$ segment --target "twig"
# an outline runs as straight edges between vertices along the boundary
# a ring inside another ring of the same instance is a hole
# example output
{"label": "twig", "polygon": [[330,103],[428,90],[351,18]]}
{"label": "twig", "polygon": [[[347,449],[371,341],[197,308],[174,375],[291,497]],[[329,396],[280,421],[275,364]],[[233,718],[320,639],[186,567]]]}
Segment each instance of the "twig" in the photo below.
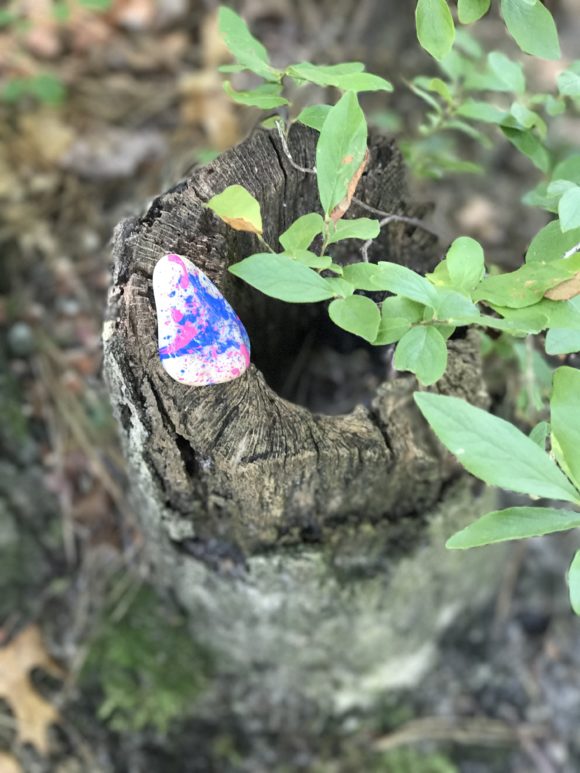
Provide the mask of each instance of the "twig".
{"label": "twig", "polygon": [[514,743],[522,744],[529,739],[540,738],[546,735],[546,728],[527,724],[511,726],[501,721],[482,717],[476,717],[468,719],[436,717],[413,720],[391,733],[378,739],[373,745],[377,751],[387,751],[395,748],[425,741],[448,741],[465,745],[500,745]]}
{"label": "twig", "polygon": [[357,204],[362,208],[374,214],[384,218],[384,224],[392,221],[403,222],[416,226],[426,231],[439,238],[438,232],[418,218],[411,217],[387,212],[376,208],[364,202],[357,197],[353,197],[352,202]]}
{"label": "twig", "polygon": [[565,259],[569,258],[573,255],[580,251],[580,242],[579,242],[571,248],[564,254],[563,259]]}
{"label": "twig", "polygon": [[295,162],[291,154],[287,141],[282,122],[280,121],[276,121],[276,128],[281,141],[284,153],[289,162],[294,169],[303,173],[316,175],[317,172],[316,167],[312,168],[303,167]]}
{"label": "twig", "polygon": [[[403,222],[417,227],[439,238],[439,234],[431,227],[426,224],[421,220],[417,218],[385,212],[367,204],[358,198],[353,196],[351,201],[357,204],[362,208],[370,212],[383,218],[379,224],[381,228],[391,222]],[[302,173],[317,175],[316,167],[310,168],[304,167],[296,163],[293,158],[289,148],[286,135],[281,121],[276,121],[276,127],[282,146],[285,156],[293,168]],[[361,249],[364,261],[368,262],[368,250],[373,240],[368,240]]]}

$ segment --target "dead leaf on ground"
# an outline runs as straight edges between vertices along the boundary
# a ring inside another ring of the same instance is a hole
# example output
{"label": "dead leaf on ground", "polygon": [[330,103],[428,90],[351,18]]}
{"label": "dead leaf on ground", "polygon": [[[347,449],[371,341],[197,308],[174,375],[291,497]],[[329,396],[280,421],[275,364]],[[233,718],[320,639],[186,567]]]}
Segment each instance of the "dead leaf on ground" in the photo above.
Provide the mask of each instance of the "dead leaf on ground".
{"label": "dead leaf on ground", "polygon": [[[331,220],[335,223],[344,216],[350,206],[353,197],[361,177],[367,166],[369,158],[369,152],[367,148],[363,160],[351,179],[349,183],[346,196],[343,199],[332,211],[330,215]],[[344,161],[344,163],[349,163],[348,159],[352,160],[352,157],[347,156]]]}
{"label": "dead leaf on ground", "polygon": [[0,773],[22,773],[22,769],[20,765],[16,759],[11,755],[7,753],[0,751]]}
{"label": "dead leaf on ground", "polygon": [[580,272],[571,278],[561,283],[547,291],[544,296],[545,297],[551,300],[560,301],[570,300],[580,294]]}
{"label": "dead leaf on ground", "polygon": [[49,747],[48,730],[50,726],[60,720],[60,716],[56,708],[37,692],[30,679],[33,668],[41,668],[57,676],[62,676],[62,670],[50,656],[43,643],[40,630],[37,625],[30,625],[0,650],[0,698],[6,700],[14,713],[18,743],[32,743],[40,753],[47,755]]}

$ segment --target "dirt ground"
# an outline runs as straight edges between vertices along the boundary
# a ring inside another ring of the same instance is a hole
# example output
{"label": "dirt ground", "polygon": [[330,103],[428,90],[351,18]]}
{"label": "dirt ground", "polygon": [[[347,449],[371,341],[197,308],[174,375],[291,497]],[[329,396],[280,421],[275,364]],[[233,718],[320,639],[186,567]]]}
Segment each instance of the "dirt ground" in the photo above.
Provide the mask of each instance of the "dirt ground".
{"label": "dirt ground", "polygon": [[[222,90],[218,65],[229,60],[215,28],[215,4],[209,0],[117,0],[92,4],[55,19],[51,0],[21,3],[27,22],[18,27],[0,26],[0,86],[22,76],[39,76],[44,102],[29,94],[0,101],[0,645],[0,772],[151,771],[243,770],[244,741],[207,726],[205,748],[187,748],[188,710],[203,685],[194,679],[182,690],[183,663],[169,664],[160,653],[184,649],[188,664],[204,661],[205,653],[190,651],[179,611],[159,600],[150,587],[136,519],[129,502],[124,467],[101,376],[101,328],[110,273],[109,240],[116,224],[187,173],[244,137],[259,116],[232,105]],[[514,547],[498,598],[445,635],[438,666],[414,694],[388,697],[374,733],[360,733],[358,760],[341,759],[341,752],[287,738],[292,770],[475,773],[494,771],[573,773],[580,770],[580,623],[569,611],[564,576],[576,543],[567,535]],[[402,117],[401,136],[414,132],[423,107],[404,87],[404,79],[434,66],[414,42],[411,4],[377,0],[247,0],[230,4],[242,11],[278,62],[303,59],[332,62],[359,58],[397,85],[387,107],[373,99],[370,110],[398,110]],[[488,155],[490,175],[409,181],[415,198],[438,203],[431,221],[445,245],[458,234],[470,234],[484,242],[489,260],[505,266],[518,262],[545,216],[519,203],[521,196],[534,182],[534,174],[505,143],[496,143]],[[334,377],[331,351],[323,372],[309,371],[310,404],[332,413],[347,409],[374,385],[365,350],[349,354],[349,381],[361,379],[363,392],[349,391],[342,364]],[[566,58],[580,58],[580,1],[554,3]],[[580,120],[558,123],[558,142],[577,144]],[[477,26],[482,40],[496,42],[503,29],[496,18]],[[529,73],[538,83],[553,81],[555,71],[547,64]],[[358,717],[345,717],[342,735],[358,738]],[[465,141],[461,149],[469,158],[481,152]],[[278,743],[280,739],[256,739],[256,743]]]}

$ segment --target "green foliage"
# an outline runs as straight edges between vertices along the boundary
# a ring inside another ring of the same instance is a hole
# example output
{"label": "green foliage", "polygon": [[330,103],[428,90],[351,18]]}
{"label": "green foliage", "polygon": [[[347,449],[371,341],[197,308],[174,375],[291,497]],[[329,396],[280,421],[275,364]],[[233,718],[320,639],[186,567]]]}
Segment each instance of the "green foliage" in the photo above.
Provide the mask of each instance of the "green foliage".
{"label": "green foliage", "polygon": [[421,411],[440,440],[459,460],[467,470],[489,484],[517,492],[539,497],[553,498],[580,504],[580,494],[548,455],[534,442],[510,423],[454,397],[422,393],[415,393],[415,399]]}
{"label": "green foliage", "polygon": [[148,587],[142,587],[121,620],[104,619],[91,645],[81,676],[81,682],[87,687],[98,684],[104,696],[98,715],[118,732],[135,731],[149,726],[165,734],[173,722],[183,718],[205,687],[211,663],[205,651],[192,642],[186,621],[170,608]]}
{"label": "green foliage", "polygon": [[438,381],[445,371],[447,363],[447,349],[445,339],[438,329],[432,326],[417,326],[407,331],[398,342],[395,351],[394,365],[397,369],[414,372],[421,383],[428,386]]}
{"label": "green foliage", "polygon": [[18,78],[12,78],[7,81],[0,92],[0,100],[11,103],[17,102],[27,97],[37,100],[42,103],[53,105],[58,105],[63,101],[66,95],[66,90],[61,80],[56,76],[49,73],[41,73],[36,75]]}
{"label": "green foliage", "polygon": [[447,542],[446,546],[451,549],[465,549],[493,544],[505,541],[535,537],[569,530],[580,526],[580,513],[553,508],[535,507],[513,507],[486,514],[469,526],[453,535]]}
{"label": "green foliage", "polygon": [[372,343],[376,338],[380,320],[380,313],[376,304],[368,298],[360,295],[352,295],[343,299],[335,299],[329,306],[329,314],[334,323],[346,331],[354,333]]}
{"label": "green foliage", "polygon": [[[390,261],[366,262],[368,246],[397,215],[377,212],[376,218],[348,219],[348,210],[367,161],[367,124],[357,96],[362,91],[391,91],[391,83],[366,72],[360,61],[331,65],[300,62],[279,70],[272,68],[266,51],[232,10],[222,8],[219,27],[237,63],[221,69],[234,73],[247,68],[266,82],[249,91],[234,91],[228,81],[224,87],[236,102],[266,109],[293,109],[283,90],[287,79],[296,87],[309,83],[342,91],[336,104],[309,105],[293,119],[318,131],[315,170],[321,207],[296,219],[279,238],[283,252],[278,253],[263,240],[259,203],[249,193],[233,185],[206,205],[234,228],[247,231],[269,252],[258,252],[230,267],[231,272],[265,294],[284,301],[300,303],[329,301],[328,314],[337,326],[376,346],[393,345],[395,368],[413,373],[424,387],[437,383],[447,366],[447,340],[460,328],[471,326],[498,331],[494,338],[482,336],[488,348],[519,363],[523,385],[517,396],[517,413],[537,423],[529,437],[511,424],[455,398],[418,392],[415,401],[439,438],[469,471],[489,484],[536,497],[559,499],[580,506],[580,467],[574,452],[580,445],[580,374],[567,367],[556,370],[553,383],[551,423],[541,420],[550,389],[551,370],[538,348],[517,340],[546,331],[545,348],[548,355],[580,351],[580,152],[556,162],[548,141],[550,119],[580,100],[580,62],[574,62],[557,77],[558,92],[530,94],[522,64],[498,50],[485,53],[477,41],[455,26],[447,0],[418,0],[416,10],[417,33],[422,46],[439,61],[440,75],[414,77],[408,86],[427,106],[426,118],[419,128],[420,139],[402,142],[406,159],[416,173],[434,177],[456,172],[477,172],[482,167],[457,155],[451,138],[460,133],[484,147],[492,147],[491,130],[506,139],[542,173],[541,181],[523,200],[559,215],[533,238],[522,266],[504,274],[486,265],[483,247],[471,237],[459,236],[431,273],[425,276]],[[466,547],[550,533],[580,526],[579,512],[542,507],[521,507],[490,513],[449,540],[449,547]],[[545,58],[559,58],[559,44],[552,16],[540,0],[498,0],[508,30],[523,51]],[[473,24],[490,10],[491,0],[458,0],[459,23]],[[332,250],[335,244],[351,239],[362,240],[361,261],[340,265]],[[569,576],[573,606],[580,611],[580,569],[575,562]],[[288,123],[277,114],[268,123],[280,133],[283,146]]]}
{"label": "green foliage", "polygon": [[324,213],[328,217],[336,206],[345,198],[349,184],[364,159],[367,148],[367,128],[365,118],[354,93],[348,91],[329,112],[320,133],[316,151],[317,180],[321,205]]}
{"label": "green foliage", "polygon": [[491,0],[458,0],[458,15],[459,21],[463,24],[470,24],[478,20],[488,12],[491,4]]}
{"label": "green foliage", "polygon": [[571,606],[576,615],[580,615],[580,551],[576,551],[568,573],[568,582]]}
{"label": "green foliage", "polygon": [[274,298],[290,302],[301,303],[315,302],[331,298],[336,294],[327,280],[320,276],[316,271],[287,255],[279,254],[259,253],[253,255],[230,267],[230,272],[239,277],[255,288]]}
{"label": "green foliage", "polygon": [[501,11],[508,30],[514,38],[521,50],[536,57],[553,60],[561,57],[556,26],[551,14],[540,0],[501,0]]}
{"label": "green foliage", "polygon": [[451,50],[455,36],[455,29],[452,16],[446,0],[418,0],[415,14],[418,39],[422,47],[426,50],[435,58],[439,60],[446,56]]}
{"label": "green foliage", "polygon": [[260,204],[246,189],[239,185],[231,185],[221,193],[214,196],[208,201],[206,206],[222,219],[235,229],[260,234],[262,233],[262,222]]}

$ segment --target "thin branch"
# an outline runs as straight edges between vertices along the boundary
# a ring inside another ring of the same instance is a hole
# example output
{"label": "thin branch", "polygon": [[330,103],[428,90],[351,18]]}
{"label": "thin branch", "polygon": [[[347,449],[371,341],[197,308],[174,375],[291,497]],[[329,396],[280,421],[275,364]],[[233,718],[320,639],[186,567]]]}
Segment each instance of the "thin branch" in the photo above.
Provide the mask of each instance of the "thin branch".
{"label": "thin branch", "polygon": [[286,157],[293,168],[303,173],[316,175],[317,172],[315,167],[311,168],[303,167],[295,162],[292,156],[287,142],[287,138],[281,121],[276,121],[276,128],[281,141],[283,150]]}
{"label": "thin branch", "polygon": [[571,248],[564,254],[563,259],[565,259],[569,258],[580,251],[580,242],[579,242]]}
{"label": "thin branch", "polygon": [[376,208],[364,202],[357,197],[353,197],[352,202],[357,204],[362,208],[385,219],[381,224],[382,225],[392,221],[397,222],[404,222],[420,228],[439,238],[439,234],[433,228],[426,224],[421,220],[417,218],[390,213]]}
{"label": "thin branch", "polygon": [[[391,222],[403,222],[417,227],[439,238],[439,234],[432,228],[417,218],[385,212],[374,207],[353,196],[351,201],[357,204],[362,208],[370,212],[383,218],[379,224],[381,228]],[[285,156],[293,168],[302,173],[317,175],[316,167],[310,168],[304,167],[296,163],[293,158],[289,148],[282,121],[276,121],[276,127],[282,146]],[[364,260],[368,262],[368,250],[372,240],[364,244],[361,250]]]}

